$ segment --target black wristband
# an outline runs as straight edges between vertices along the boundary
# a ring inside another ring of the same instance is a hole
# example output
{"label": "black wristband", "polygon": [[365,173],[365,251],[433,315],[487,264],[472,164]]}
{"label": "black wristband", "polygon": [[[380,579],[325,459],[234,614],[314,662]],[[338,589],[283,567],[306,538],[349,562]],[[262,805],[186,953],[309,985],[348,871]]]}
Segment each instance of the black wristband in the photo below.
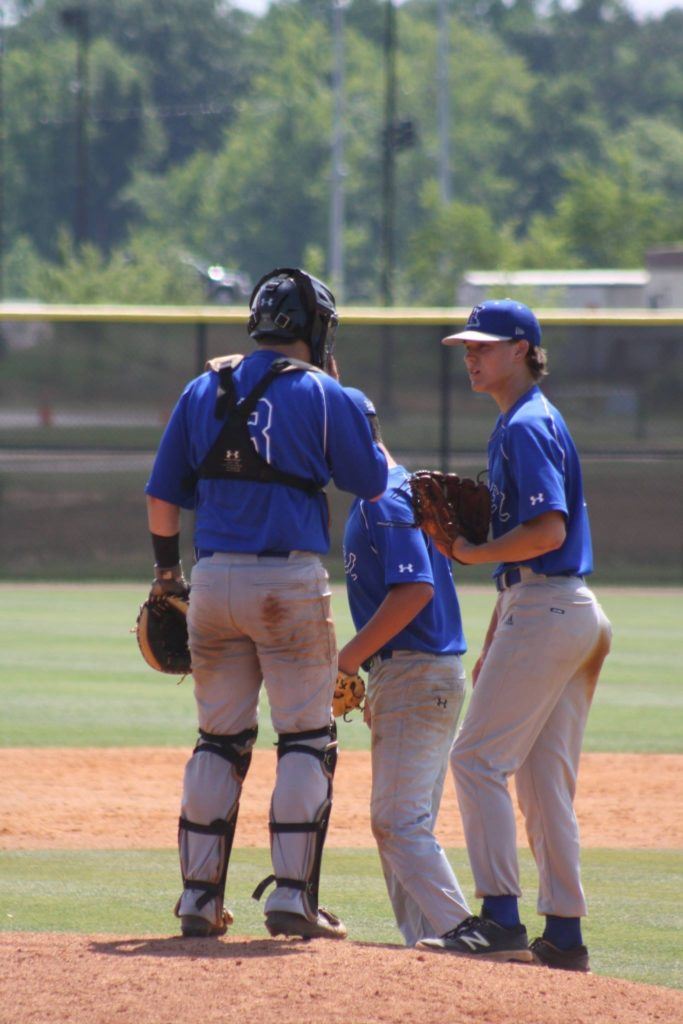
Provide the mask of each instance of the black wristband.
{"label": "black wristband", "polygon": [[170,568],[175,566],[180,562],[179,533],[172,536],[164,536],[151,533],[152,542],[153,546],[156,566],[163,568]]}

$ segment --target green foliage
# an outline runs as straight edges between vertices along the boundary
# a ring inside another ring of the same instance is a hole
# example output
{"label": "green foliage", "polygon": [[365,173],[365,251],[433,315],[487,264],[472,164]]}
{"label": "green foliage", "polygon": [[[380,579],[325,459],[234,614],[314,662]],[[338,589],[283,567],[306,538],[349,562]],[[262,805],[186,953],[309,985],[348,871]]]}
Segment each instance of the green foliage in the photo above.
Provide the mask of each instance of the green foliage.
{"label": "green foliage", "polygon": [[[33,280],[58,280],[73,301],[193,302],[196,289],[173,285],[147,252],[189,251],[258,276],[270,265],[304,263],[325,275],[329,225],[334,46],[329,5],[307,0],[274,3],[257,19],[216,0],[167,0],[161,7],[142,0],[90,0],[89,13],[87,150],[89,241],[104,256],[99,263],[91,251],[77,256],[86,279],[79,290],[72,255],[59,244],[60,230],[73,230],[77,184],[75,74],[79,38],[62,24],[60,0],[19,3],[19,21],[5,29],[5,293],[46,298],[22,279],[21,266],[30,263]],[[450,303],[462,269],[534,266],[642,266],[647,247],[683,238],[680,197],[683,141],[683,11],[638,23],[623,0],[597,3],[453,2],[449,21],[447,83],[450,106],[451,203],[439,199],[438,32],[435,4],[410,0],[397,7],[396,121],[411,120],[416,140],[395,152],[395,300],[406,304]],[[382,155],[385,108],[385,6],[375,0],[357,0],[344,11],[344,80],[345,300],[358,304],[380,299],[384,194]],[[125,268],[131,261],[143,268],[144,284],[129,280]]]}
{"label": "green foliage", "polygon": [[[178,251],[168,247],[167,240],[154,231],[139,232],[125,245],[106,255],[92,243],[75,248],[69,232],[62,228],[59,237],[59,261],[46,264],[38,260],[26,239],[20,239],[8,260],[11,274],[8,278],[33,298],[46,302],[96,304],[104,301],[115,304],[202,303],[202,291],[198,276],[182,266]],[[22,279],[21,272],[28,272]]]}

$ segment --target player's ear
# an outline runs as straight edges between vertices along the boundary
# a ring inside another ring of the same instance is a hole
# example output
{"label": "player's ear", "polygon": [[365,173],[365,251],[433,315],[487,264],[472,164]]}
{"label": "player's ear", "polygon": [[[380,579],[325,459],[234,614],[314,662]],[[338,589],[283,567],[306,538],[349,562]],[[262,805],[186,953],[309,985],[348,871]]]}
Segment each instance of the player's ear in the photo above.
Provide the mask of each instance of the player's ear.
{"label": "player's ear", "polygon": [[515,348],[514,358],[519,361],[524,361],[530,348],[530,344],[527,340],[522,338],[517,340]]}

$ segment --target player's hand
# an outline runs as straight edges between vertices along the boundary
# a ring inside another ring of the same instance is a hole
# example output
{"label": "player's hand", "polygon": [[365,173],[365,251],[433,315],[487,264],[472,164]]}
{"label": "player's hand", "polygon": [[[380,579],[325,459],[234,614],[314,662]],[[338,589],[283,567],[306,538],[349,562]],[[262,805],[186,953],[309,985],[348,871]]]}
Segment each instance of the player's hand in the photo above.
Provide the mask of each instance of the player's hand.
{"label": "player's hand", "polygon": [[468,541],[460,534],[451,543],[450,551],[444,551],[447,556],[463,565],[474,564],[475,558],[471,557],[478,551],[478,546],[473,544]]}
{"label": "player's hand", "polygon": [[484,663],[487,651],[483,649],[473,668],[472,673],[472,688],[474,689]]}

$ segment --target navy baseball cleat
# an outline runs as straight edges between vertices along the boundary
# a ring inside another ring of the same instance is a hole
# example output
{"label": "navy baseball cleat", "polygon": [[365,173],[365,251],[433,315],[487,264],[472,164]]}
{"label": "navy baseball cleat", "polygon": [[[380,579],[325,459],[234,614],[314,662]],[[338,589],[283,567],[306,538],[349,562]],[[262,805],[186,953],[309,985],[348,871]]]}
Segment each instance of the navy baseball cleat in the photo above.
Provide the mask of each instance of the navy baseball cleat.
{"label": "navy baseball cleat", "polygon": [[476,959],[499,962],[515,962],[532,963],[534,958],[528,944],[526,928],[521,924],[508,929],[487,918],[473,916],[464,920],[456,927],[439,938],[427,938],[418,942],[416,948],[439,952],[445,952]]}
{"label": "navy baseball cleat", "polygon": [[538,937],[529,946],[536,963],[550,968],[571,971],[590,973],[589,955],[586,946],[581,945],[564,950],[557,947],[546,939]]}
{"label": "navy baseball cleat", "polygon": [[181,916],[181,928],[182,936],[186,938],[196,937],[199,938],[218,937],[223,935],[227,932],[228,926],[232,924],[234,919],[231,913],[227,910],[223,910],[222,919],[222,924],[215,924],[203,917],[199,915],[186,914]]}
{"label": "navy baseball cleat", "polygon": [[316,920],[312,921],[303,915],[284,911],[275,911],[267,912],[265,916],[266,927],[271,936],[276,936],[281,934],[285,936],[297,936],[304,939],[321,938],[344,939],[347,935],[347,929],[343,922],[332,913],[324,908],[319,906]]}

